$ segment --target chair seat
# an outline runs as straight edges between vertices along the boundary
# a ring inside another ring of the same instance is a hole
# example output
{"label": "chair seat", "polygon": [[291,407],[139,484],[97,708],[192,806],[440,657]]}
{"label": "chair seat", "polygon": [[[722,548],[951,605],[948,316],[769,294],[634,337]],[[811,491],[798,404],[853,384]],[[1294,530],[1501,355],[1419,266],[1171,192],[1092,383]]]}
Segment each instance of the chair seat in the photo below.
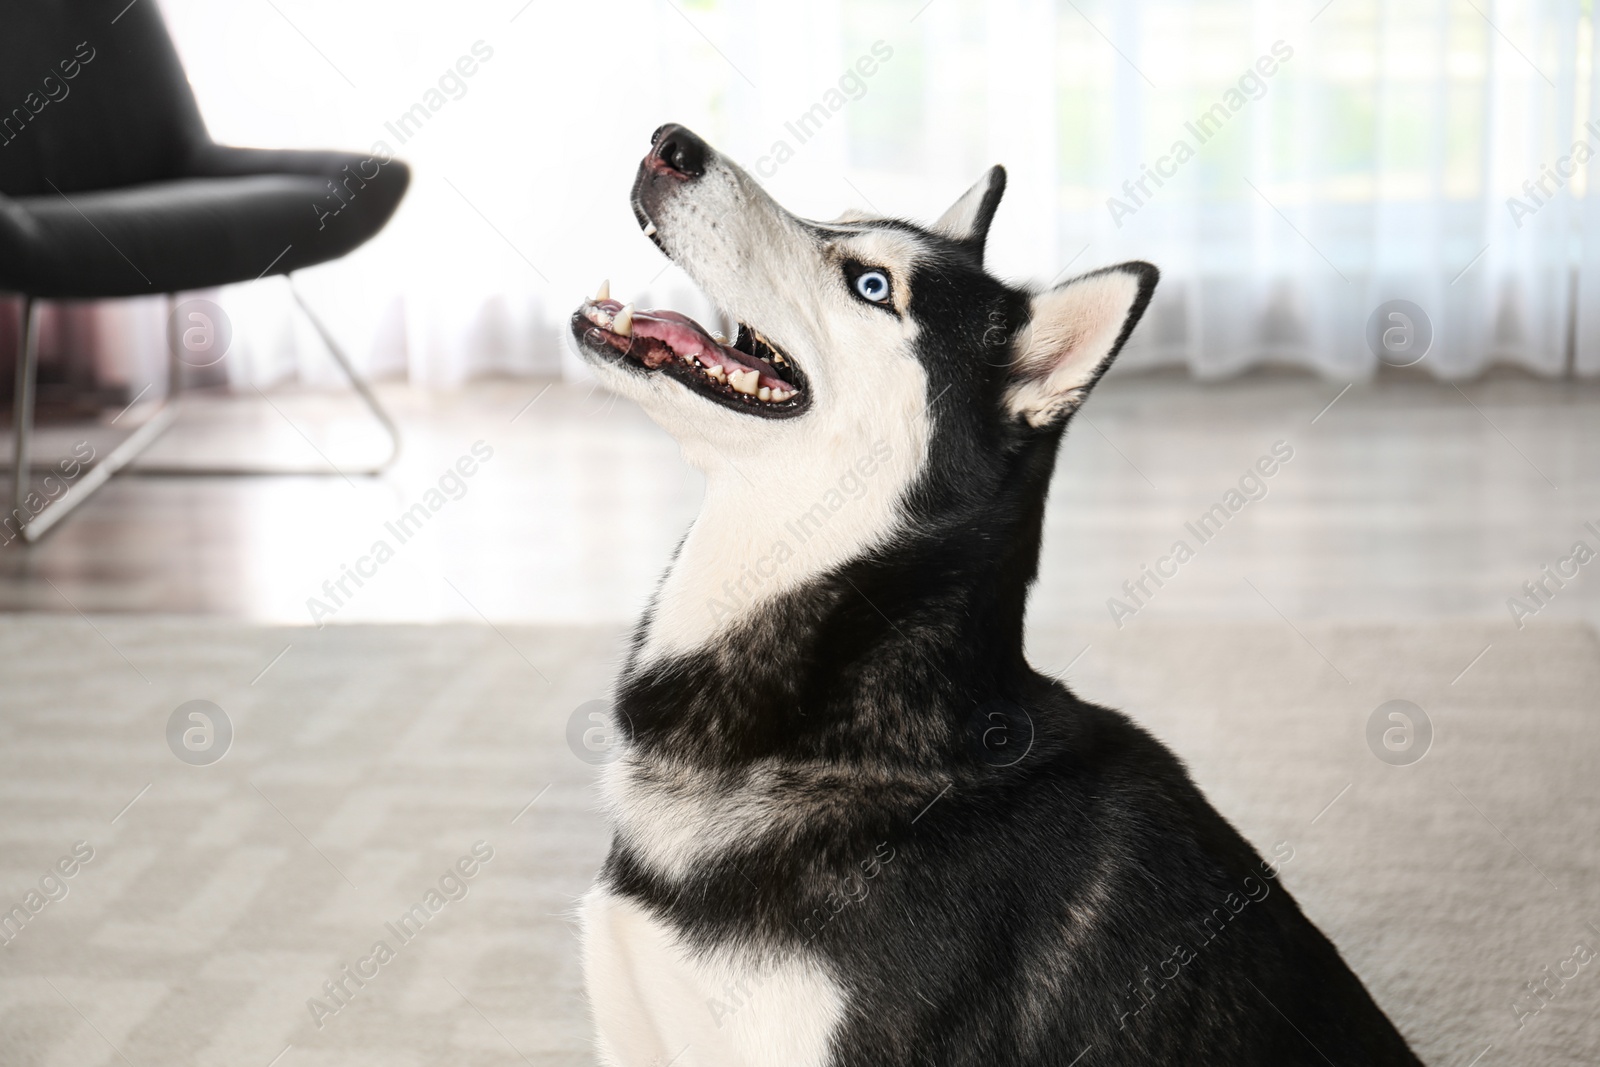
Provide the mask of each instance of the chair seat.
{"label": "chair seat", "polygon": [[[317,173],[247,173],[189,177],[100,190],[0,198],[0,289],[42,298],[87,299],[176,292],[256,279],[268,273],[283,274],[340,257],[369,239],[387,222],[410,182],[406,165],[395,159],[377,168],[377,176],[363,180],[351,176],[372,172],[376,164],[357,155],[348,157],[349,168],[320,166]],[[231,150],[246,158],[257,156],[250,150]],[[335,194],[331,180],[344,179]],[[323,162],[335,155],[318,153]]]}

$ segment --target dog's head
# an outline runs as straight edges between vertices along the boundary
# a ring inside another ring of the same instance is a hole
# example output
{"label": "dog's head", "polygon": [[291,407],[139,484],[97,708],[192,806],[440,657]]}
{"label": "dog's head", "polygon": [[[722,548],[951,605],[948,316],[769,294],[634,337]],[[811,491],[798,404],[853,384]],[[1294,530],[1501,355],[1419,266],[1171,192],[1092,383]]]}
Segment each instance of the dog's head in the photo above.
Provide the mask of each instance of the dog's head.
{"label": "dog's head", "polygon": [[1012,289],[983,270],[985,237],[1005,186],[1005,171],[995,166],[931,226],[855,214],[827,224],[799,218],[775,202],[745,171],[681,125],[659,128],[636,176],[632,207],[645,232],[739,327],[731,343],[675,312],[636,309],[604,293],[583,305],[571,321],[580,348],[614,388],[634,398],[698,455],[701,441],[733,460],[784,447],[797,436],[865,422],[878,425],[886,412],[933,420],[935,405],[972,408],[991,420],[1045,429],[1069,416],[1114,357],[1148,303],[1158,272],[1138,261],[1090,273],[1038,294]]}
{"label": "dog's head", "polygon": [[[612,388],[636,400],[683,445],[687,457],[708,472],[709,493],[744,497],[743,513],[817,514],[817,504],[827,502],[825,565],[895,533],[894,513],[925,520],[942,506],[978,505],[1014,479],[1015,464],[1053,444],[1066,421],[1113,359],[1144,310],[1158,277],[1154,266],[1135,262],[1096,271],[1039,293],[1011,287],[988,273],[982,264],[986,235],[1005,186],[1005,172],[995,166],[931,225],[854,214],[826,223],[799,218],[775,202],[749,174],[681,125],[657,129],[633,186],[633,209],[644,231],[738,327],[730,342],[675,312],[636,309],[603,293],[584,303],[571,319],[577,346]],[[835,491],[851,471],[877,502],[859,501],[860,515],[839,517],[853,494]],[[760,583],[763,593],[792,584],[782,578]]]}

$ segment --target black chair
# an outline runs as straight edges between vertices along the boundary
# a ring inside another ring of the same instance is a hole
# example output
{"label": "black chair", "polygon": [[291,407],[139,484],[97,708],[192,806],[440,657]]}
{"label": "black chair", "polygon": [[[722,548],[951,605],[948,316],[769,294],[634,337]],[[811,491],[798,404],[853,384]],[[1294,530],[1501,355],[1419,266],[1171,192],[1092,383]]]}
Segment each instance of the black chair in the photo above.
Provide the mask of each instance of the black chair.
{"label": "black chair", "polygon": [[[171,425],[179,388],[175,345],[168,398],[156,414],[37,516],[30,505],[30,452],[36,371],[38,301],[98,299],[150,294],[172,294],[279,275],[337,258],[365,242],[386,224],[408,187],[410,170],[400,160],[343,152],[248,149],[215,144],[207,133],[188,82],[154,0],[0,0],[0,291],[23,296],[16,380],[13,509],[4,522],[33,542]],[[256,474],[289,473],[377,473],[395,459],[400,445],[397,427],[289,279],[293,295],[368,408],[390,435],[390,458],[363,470],[164,467],[159,473]]]}

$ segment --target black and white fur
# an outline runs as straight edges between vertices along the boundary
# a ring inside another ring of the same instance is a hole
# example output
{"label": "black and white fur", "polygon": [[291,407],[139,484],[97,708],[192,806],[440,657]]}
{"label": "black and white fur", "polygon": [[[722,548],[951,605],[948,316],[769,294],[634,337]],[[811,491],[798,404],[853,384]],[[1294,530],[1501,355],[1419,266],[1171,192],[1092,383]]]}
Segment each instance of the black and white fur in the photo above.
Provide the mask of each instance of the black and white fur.
{"label": "black and white fur", "polygon": [[[1276,879],[1281,852],[1266,860],[1208,803],[1173,754],[1121,713],[1085,702],[1023,658],[1023,617],[1056,450],[1071,417],[1139,321],[1158,278],[1156,268],[1138,261],[1095,271],[1040,293],[1011,287],[984,271],[983,246],[1006,176],[995,167],[931,227],[863,216],[816,224],[785,212],[749,175],[680,127],[662,127],[641,169],[633,201],[642,226],[730,317],[758,330],[806,373],[805,411],[782,420],[736,409],[595,344],[576,316],[573,335],[602,378],[670,430],[707,479],[706,500],[639,626],[614,693],[626,749],[604,780],[615,841],[582,911],[586,977],[604,1063],[626,1067],[1218,1064],[1234,1066],[1417,1064],[1418,1060],[1354,975]],[[851,283],[865,267],[885,272],[893,293],[882,303],[864,299]]]}

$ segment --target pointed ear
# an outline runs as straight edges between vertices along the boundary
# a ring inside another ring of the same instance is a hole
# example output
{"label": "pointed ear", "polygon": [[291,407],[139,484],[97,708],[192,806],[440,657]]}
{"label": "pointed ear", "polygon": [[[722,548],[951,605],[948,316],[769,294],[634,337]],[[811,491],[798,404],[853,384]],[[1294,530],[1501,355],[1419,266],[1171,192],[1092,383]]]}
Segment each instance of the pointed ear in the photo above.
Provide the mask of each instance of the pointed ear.
{"label": "pointed ear", "polygon": [[1086,274],[1033,297],[1029,327],[1018,336],[1012,358],[1012,381],[1006,393],[1006,402],[1011,412],[1037,427],[1057,421],[1077,408],[1120,350],[1147,307],[1159,277],[1159,271],[1149,263],[1134,261]]}
{"label": "pointed ear", "polygon": [[963,194],[934,224],[933,230],[955,240],[974,244],[981,257],[989,228],[1005,188],[1006,172],[1002,166],[995,165]]}

